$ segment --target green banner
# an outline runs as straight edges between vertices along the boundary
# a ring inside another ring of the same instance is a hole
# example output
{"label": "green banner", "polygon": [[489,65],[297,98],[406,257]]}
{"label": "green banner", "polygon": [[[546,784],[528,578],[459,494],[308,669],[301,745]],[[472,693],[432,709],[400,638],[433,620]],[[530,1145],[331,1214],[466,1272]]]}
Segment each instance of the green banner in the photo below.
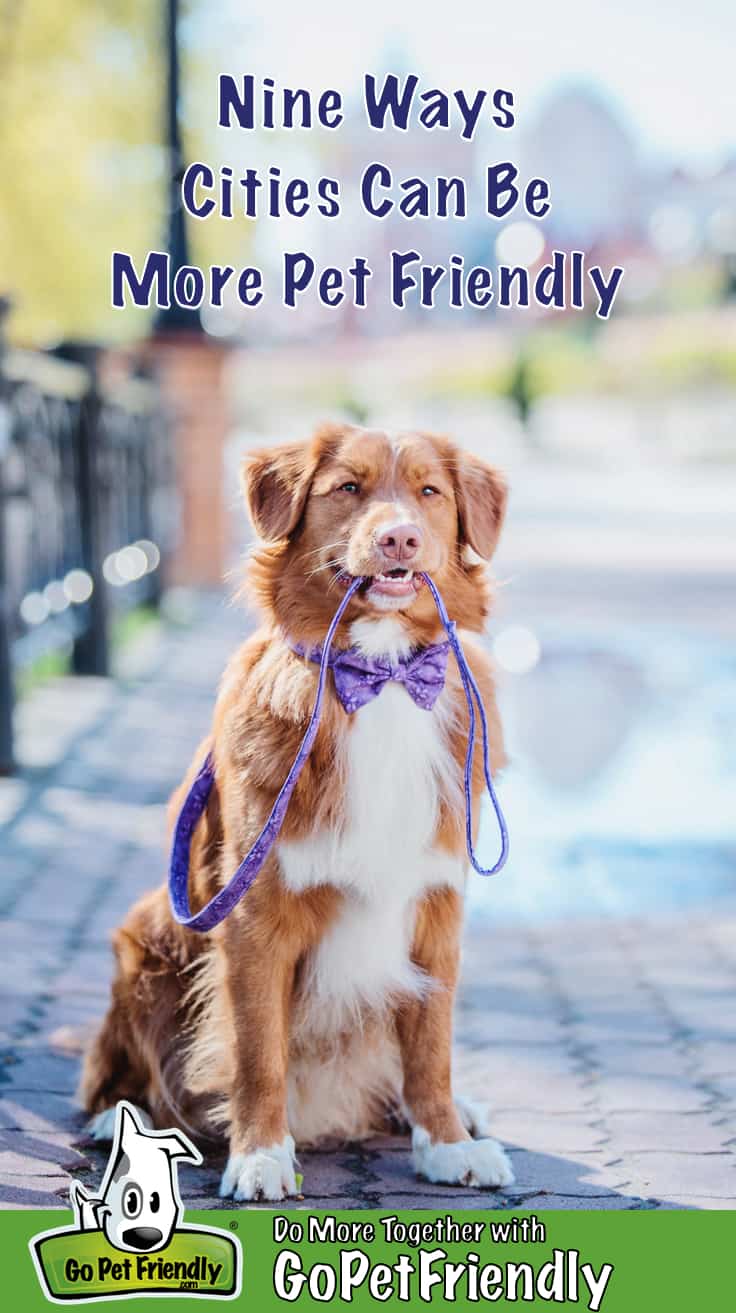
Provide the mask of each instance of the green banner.
{"label": "green banner", "polygon": [[79,1231],[74,1229],[38,1237],[32,1241],[31,1250],[42,1287],[51,1299],[61,1302],[75,1302],[140,1294],[185,1293],[211,1297],[232,1297],[239,1292],[240,1256],[238,1243],[226,1232],[183,1226],[174,1232],[164,1251],[155,1253],[128,1253],[114,1248],[101,1231]]}
{"label": "green banner", "polygon": [[100,1305],[112,1298],[131,1297],[136,1307],[162,1313],[166,1298],[227,1299],[261,1313],[293,1307],[351,1306],[357,1310],[418,1309],[449,1304],[461,1309],[488,1305],[545,1308],[575,1307],[608,1313],[725,1309],[733,1300],[731,1262],[736,1216],[733,1212],[637,1211],[615,1212],[492,1212],[282,1211],[255,1208],[198,1213],[190,1210],[164,1251],[131,1255],[110,1247],[100,1232],[72,1232],[43,1235],[67,1220],[67,1213],[26,1211],[0,1213],[4,1306],[25,1313],[49,1307],[42,1281],[55,1300],[66,1303],[84,1300]]}

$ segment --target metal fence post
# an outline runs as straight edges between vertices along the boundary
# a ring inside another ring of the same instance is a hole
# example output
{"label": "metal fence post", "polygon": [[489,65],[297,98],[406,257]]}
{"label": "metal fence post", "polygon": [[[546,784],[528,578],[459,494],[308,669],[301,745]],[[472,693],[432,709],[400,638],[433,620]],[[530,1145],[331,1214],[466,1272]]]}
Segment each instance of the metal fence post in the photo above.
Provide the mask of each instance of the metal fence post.
{"label": "metal fence post", "polygon": [[10,440],[10,412],[6,402],[2,368],[3,362],[3,322],[10,307],[9,300],[0,297],[0,774],[10,774],[14,769],[13,746],[13,713],[14,693],[10,657],[8,598],[6,562],[4,467],[6,453]]}
{"label": "metal fence post", "polygon": [[97,348],[91,345],[63,344],[56,352],[60,357],[84,366],[89,372],[89,388],[80,405],[79,416],[74,435],[77,471],[80,523],[80,538],[82,565],[93,581],[93,590],[89,599],[90,625],[75,639],[72,657],[73,671],[81,675],[106,676],[109,672],[109,622],[106,587],[102,570],[104,547],[103,490],[99,458],[101,431],[100,425],[101,407],[97,377]]}

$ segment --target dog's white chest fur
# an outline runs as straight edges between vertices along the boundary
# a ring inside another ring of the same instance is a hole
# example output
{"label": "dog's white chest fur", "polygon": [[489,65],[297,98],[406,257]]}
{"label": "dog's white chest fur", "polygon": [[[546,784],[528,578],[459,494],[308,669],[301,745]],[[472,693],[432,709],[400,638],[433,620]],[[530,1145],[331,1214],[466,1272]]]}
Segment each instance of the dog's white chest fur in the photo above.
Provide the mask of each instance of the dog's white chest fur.
{"label": "dog's white chest fur", "polygon": [[[354,714],[344,766],[344,824],[339,833],[322,832],[305,840],[278,846],[284,880],[294,891],[329,882],[345,892],[344,905],[314,953],[308,967],[303,997],[308,1000],[309,1027],[333,1032],[364,1007],[379,1007],[399,992],[420,990],[425,983],[410,962],[409,952],[417,898],[429,888],[449,885],[462,888],[465,863],[433,848],[440,795],[451,796],[459,789],[458,768],[447,746],[448,702],[443,692],[431,713],[417,706],[403,687],[389,682],[378,696]],[[392,617],[357,624],[353,628],[353,640],[370,654],[401,651],[401,631]]]}

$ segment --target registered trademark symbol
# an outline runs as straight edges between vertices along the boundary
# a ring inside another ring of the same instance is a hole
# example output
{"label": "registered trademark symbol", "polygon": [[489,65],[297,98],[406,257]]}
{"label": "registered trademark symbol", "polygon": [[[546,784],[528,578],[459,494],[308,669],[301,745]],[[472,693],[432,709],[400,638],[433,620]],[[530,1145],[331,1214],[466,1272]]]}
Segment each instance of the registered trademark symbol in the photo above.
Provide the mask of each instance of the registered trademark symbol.
{"label": "registered trademark symbol", "polygon": [[239,1226],[238,1220],[233,1219],[229,1224],[229,1229],[232,1231],[237,1231]]}

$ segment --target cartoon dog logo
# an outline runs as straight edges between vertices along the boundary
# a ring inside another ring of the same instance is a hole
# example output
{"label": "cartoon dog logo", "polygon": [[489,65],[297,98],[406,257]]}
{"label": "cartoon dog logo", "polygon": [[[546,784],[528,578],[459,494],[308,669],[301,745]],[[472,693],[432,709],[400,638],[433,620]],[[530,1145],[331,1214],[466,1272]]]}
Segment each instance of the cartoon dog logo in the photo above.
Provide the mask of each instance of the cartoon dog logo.
{"label": "cartoon dog logo", "polygon": [[183,1205],[179,1194],[177,1173],[179,1160],[200,1165],[203,1156],[181,1131],[156,1131],[145,1128],[136,1107],[122,1100],[117,1106],[114,1140],[106,1171],[98,1194],[92,1196],[75,1180],[70,1192],[77,1230],[102,1230],[110,1244],[118,1250],[130,1252],[154,1252],[165,1247],[183,1216]]}

